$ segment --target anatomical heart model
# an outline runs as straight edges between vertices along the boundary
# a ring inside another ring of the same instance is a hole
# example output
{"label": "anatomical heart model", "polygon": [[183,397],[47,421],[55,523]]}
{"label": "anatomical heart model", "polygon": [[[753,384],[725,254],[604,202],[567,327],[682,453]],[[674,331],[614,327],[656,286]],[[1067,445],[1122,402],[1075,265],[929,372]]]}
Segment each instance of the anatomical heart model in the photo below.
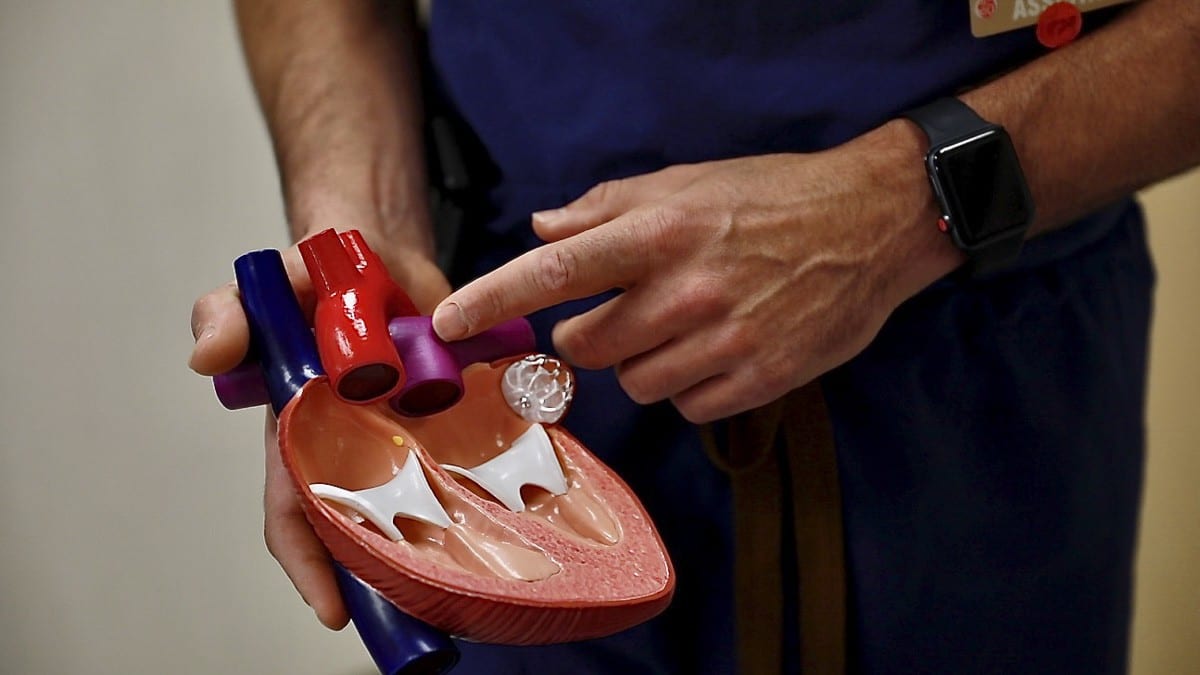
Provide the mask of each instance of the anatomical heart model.
{"label": "anatomical heart model", "polygon": [[559,424],[575,394],[572,370],[551,356],[534,353],[534,333],[525,319],[508,322],[467,340],[446,344],[433,333],[430,318],[419,314],[357,232],[338,234],[329,229],[299,245],[318,297],[311,329],[292,291],[277,250],[246,253],[234,265],[252,336],[252,359],[215,381],[219,398],[230,409],[270,403],[279,417],[279,450],[310,523],[336,562],[343,595],[364,640],[384,673],[446,673],[458,658],[440,631],[475,641],[525,645],[581,640],[611,634],[651,618],[668,605],[674,588],[673,568],[653,524],[630,489]]}

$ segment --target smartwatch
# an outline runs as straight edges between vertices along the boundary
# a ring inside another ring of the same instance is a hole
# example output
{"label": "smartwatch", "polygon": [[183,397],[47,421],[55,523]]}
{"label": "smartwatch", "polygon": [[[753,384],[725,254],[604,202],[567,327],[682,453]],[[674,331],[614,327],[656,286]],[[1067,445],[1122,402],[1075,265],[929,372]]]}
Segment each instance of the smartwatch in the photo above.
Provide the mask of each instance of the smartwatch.
{"label": "smartwatch", "polygon": [[1018,256],[1027,230],[1034,217],[1034,204],[1011,139],[1003,127],[986,121],[958,98],[944,98],[906,112],[902,116],[918,125],[929,138],[930,148],[925,158],[926,169],[942,216],[937,226],[950,235],[955,245],[967,254],[972,275],[978,276],[1005,267]]}

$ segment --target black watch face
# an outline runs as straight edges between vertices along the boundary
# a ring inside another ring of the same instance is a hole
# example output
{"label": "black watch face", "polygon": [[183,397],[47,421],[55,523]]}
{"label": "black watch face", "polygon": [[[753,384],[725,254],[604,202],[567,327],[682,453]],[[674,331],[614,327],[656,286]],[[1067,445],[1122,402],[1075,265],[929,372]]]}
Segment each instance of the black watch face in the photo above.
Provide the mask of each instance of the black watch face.
{"label": "black watch face", "polygon": [[1013,146],[1006,132],[998,128],[983,131],[978,135],[947,145],[930,156],[930,167],[937,177],[951,224],[962,245],[968,248],[981,244],[995,237],[1026,227],[1032,218],[1032,202]]}

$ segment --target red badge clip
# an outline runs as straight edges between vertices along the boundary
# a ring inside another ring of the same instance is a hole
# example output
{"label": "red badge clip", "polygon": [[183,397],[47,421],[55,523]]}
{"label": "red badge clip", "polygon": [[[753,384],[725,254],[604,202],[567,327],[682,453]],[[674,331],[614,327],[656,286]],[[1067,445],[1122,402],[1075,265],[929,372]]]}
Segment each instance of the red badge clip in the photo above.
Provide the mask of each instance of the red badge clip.
{"label": "red badge clip", "polygon": [[1037,39],[1045,47],[1053,49],[1063,46],[1071,42],[1080,34],[1082,27],[1082,14],[1078,7],[1071,3],[1063,1],[1048,6],[1039,17],[1036,30]]}

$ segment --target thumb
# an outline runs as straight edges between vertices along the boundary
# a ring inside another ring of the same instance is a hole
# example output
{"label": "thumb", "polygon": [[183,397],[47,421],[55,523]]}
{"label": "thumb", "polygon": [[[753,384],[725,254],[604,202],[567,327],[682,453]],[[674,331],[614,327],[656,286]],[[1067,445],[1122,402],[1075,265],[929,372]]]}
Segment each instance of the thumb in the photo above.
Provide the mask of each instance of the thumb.
{"label": "thumb", "polygon": [[191,321],[193,336],[196,341],[189,362],[189,367],[199,374],[212,376],[232,369],[245,357],[249,342],[249,329],[242,310],[236,285],[231,282],[197,299],[193,307]]}

